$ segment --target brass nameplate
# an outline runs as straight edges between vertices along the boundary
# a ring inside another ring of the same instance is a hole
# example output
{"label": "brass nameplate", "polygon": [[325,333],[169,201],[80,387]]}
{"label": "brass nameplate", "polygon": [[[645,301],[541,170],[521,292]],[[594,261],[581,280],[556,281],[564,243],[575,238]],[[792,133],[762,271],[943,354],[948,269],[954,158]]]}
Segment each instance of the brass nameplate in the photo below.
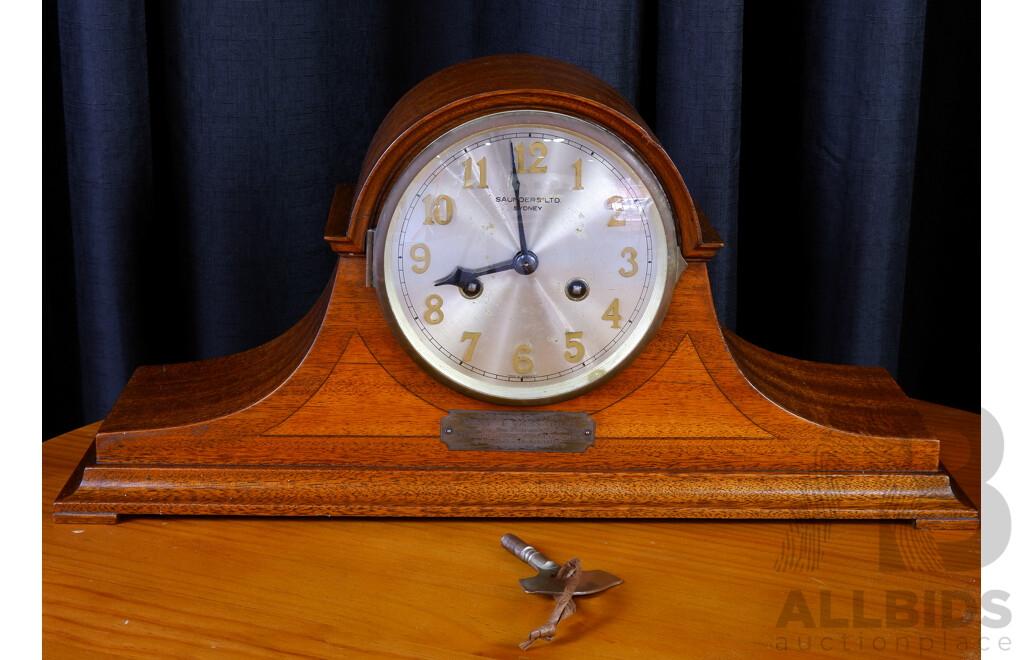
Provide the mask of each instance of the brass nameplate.
{"label": "brass nameplate", "polygon": [[539,412],[451,410],[448,416],[441,420],[441,440],[450,450],[473,451],[541,452],[583,452],[594,444],[595,422],[584,412]]}

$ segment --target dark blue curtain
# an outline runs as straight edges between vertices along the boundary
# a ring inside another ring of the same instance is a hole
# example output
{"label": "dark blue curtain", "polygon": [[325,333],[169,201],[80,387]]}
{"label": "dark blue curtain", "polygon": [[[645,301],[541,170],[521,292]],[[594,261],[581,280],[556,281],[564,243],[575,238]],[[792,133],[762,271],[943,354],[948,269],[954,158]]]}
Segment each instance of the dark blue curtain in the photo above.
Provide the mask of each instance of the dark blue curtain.
{"label": "dark blue curtain", "polygon": [[44,351],[43,434],[45,438],[105,416],[136,365],[202,359],[244,350],[279,335],[308,310],[324,285],[334,258],[321,239],[335,183],[355,181],[366,146],[390,106],[417,81],[446,66],[487,53],[526,52],[557,57],[586,68],[615,86],[651,124],[727,245],[710,265],[716,303],[722,322],[767,349],[818,361],[884,366],[915,396],[975,410],[979,407],[979,247],[965,240],[980,227],[979,7],[947,0],[826,0],[786,3],[699,0],[302,2],[92,0],[44,5]]}

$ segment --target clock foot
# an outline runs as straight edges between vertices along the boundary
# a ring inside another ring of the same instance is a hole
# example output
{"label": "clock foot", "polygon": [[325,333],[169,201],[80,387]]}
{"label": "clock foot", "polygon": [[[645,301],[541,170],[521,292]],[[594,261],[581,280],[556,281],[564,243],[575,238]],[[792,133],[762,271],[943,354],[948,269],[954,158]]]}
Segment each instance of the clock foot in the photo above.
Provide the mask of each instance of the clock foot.
{"label": "clock foot", "polygon": [[119,514],[111,512],[76,512],[54,511],[52,518],[55,523],[70,524],[116,524],[119,520]]}

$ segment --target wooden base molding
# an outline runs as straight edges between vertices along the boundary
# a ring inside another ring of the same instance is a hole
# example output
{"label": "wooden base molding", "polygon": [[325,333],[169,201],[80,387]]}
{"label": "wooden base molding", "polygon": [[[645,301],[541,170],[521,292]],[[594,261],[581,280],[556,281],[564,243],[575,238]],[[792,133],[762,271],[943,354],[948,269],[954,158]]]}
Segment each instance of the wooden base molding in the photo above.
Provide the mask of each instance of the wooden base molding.
{"label": "wooden base molding", "polygon": [[108,517],[123,514],[368,516],[546,517],[611,518],[739,518],[912,519],[933,526],[974,520],[974,511],[953,495],[949,478],[945,474],[861,473],[717,473],[668,471],[624,473],[611,472],[382,469],[299,467],[287,469],[272,467],[252,468],[156,466],[88,466],[75,492],[60,501],[54,515],[58,522],[115,522]]}

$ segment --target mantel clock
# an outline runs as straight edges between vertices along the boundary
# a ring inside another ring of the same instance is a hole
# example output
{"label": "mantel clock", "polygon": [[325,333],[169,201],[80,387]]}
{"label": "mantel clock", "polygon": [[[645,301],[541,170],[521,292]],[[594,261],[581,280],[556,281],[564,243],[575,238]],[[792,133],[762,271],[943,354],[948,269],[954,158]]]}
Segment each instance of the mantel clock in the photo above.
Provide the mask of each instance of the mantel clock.
{"label": "mantel clock", "polygon": [[976,527],[978,515],[939,463],[939,443],[885,370],[810,363],[778,356],[748,344],[717,323],[705,267],[722,242],[690,196],[676,168],[636,111],[605,82],[567,63],[537,56],[509,55],[470,60],[433,75],[408,92],[384,119],[368,150],[357,185],[338,185],[325,236],[339,260],[321,299],[295,327],[270,343],[236,355],[202,362],[139,368],[96,435],[95,443],[54,504],[57,522],[115,522],[121,514],[807,518],[903,518],[931,527]]}

